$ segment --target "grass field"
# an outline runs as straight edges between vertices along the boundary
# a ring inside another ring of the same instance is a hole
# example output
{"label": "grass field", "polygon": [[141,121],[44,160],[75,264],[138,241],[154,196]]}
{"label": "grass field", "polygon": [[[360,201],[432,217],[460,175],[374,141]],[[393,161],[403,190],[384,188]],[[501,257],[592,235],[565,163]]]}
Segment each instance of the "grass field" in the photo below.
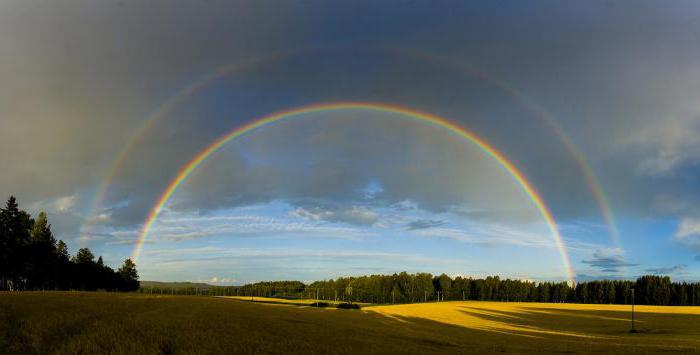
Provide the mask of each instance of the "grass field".
{"label": "grass field", "polygon": [[[318,302],[327,303],[331,307],[335,307],[339,304],[344,302],[339,301],[327,300],[303,299],[273,298],[275,297],[262,297],[240,296],[215,296],[217,297],[234,300],[250,302],[254,302],[270,304],[296,305],[299,306],[308,306]],[[369,305],[365,303],[354,302],[354,303],[363,306]]]}
{"label": "grass field", "polygon": [[637,306],[638,334],[629,334],[629,306],[477,302],[455,302],[386,306],[366,306],[361,310],[344,310],[252,302],[215,297],[159,296],[138,294],[74,293],[0,293],[0,352],[29,354],[38,353],[225,353],[236,352],[295,353],[324,352],[361,353],[412,352],[416,353],[499,352],[603,352],[653,353],[673,351],[700,353],[700,308]]}

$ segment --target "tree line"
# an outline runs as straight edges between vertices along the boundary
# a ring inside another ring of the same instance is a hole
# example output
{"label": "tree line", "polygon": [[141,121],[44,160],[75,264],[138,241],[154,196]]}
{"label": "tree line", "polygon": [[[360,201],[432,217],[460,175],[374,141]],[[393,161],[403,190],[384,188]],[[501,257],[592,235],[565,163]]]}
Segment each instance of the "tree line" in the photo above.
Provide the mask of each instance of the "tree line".
{"label": "tree line", "polygon": [[4,208],[0,208],[0,290],[90,290],[133,291],[139,288],[138,274],[135,265],[130,259],[126,259],[121,267],[116,271],[104,264],[101,256],[96,260],[89,248],[81,248],[72,258],[69,254],[67,244],[61,240],[56,241],[45,213],[41,211],[35,220],[27,211],[20,210],[16,198],[11,195]]}
{"label": "tree line", "polygon": [[459,276],[452,278],[445,274],[436,276],[426,273],[411,274],[403,272],[391,275],[377,275],[341,278],[311,283],[307,288],[317,289],[322,298],[330,299],[331,293],[335,296],[339,289],[353,301],[375,303],[406,303],[457,300],[479,300],[483,301],[571,303],[610,304],[631,304],[634,290],[635,303],[650,305],[700,305],[700,283],[674,282],[667,276],[647,275],[639,277],[636,281],[626,280],[600,280],[570,284],[566,282],[535,282],[522,280],[500,279],[497,275],[484,278],[467,278]]}
{"label": "tree line", "polygon": [[700,305],[700,283],[674,282],[667,276],[648,275],[639,277],[636,281],[626,280],[600,280],[570,284],[566,282],[535,282],[522,280],[502,279],[497,276],[483,278],[451,277],[445,274],[434,276],[428,273],[409,274],[405,272],[389,275],[376,275],[353,277],[345,277],[306,284],[299,281],[273,281],[252,283],[241,286],[223,286],[203,288],[155,288],[141,289],[140,292],[192,295],[235,296],[251,296],[329,300],[343,302],[381,303],[408,303],[459,300],[470,300],[516,302],[580,303],[597,304],[632,304],[632,289],[634,289],[635,304],[696,306]]}

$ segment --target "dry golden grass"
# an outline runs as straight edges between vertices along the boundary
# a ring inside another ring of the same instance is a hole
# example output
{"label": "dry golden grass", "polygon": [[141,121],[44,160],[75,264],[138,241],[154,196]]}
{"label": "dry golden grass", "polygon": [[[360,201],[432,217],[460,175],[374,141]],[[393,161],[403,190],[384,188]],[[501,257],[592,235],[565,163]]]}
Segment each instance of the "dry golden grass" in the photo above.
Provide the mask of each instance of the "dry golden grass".
{"label": "dry golden grass", "polygon": [[[507,350],[528,349],[531,345],[535,349],[559,351],[599,351],[622,352],[632,349],[636,352],[654,352],[670,350],[700,352],[700,307],[635,306],[637,334],[630,334],[631,306],[536,303],[512,303],[467,301],[368,307],[363,309],[367,312],[373,312],[400,321],[409,323],[416,319],[423,319],[482,332],[485,340],[493,338],[496,334],[510,338],[502,348]],[[534,343],[543,344],[537,347]]]}
{"label": "dry golden grass", "polygon": [[687,307],[638,307],[639,334],[629,334],[629,306],[475,302],[455,302],[386,306],[368,306],[359,311],[246,302],[216,297],[159,296],[154,295],[52,292],[48,293],[0,293],[0,352],[29,354],[44,353],[239,353],[415,353],[569,352],[652,353],[673,351],[700,352],[700,309]]}
{"label": "dry golden grass", "polygon": [[[314,303],[319,302],[327,303],[331,306],[335,306],[344,302],[329,300],[303,299],[291,299],[271,297],[267,297],[235,296],[216,296],[216,297],[234,300],[263,303],[280,304],[298,305],[302,306],[306,305],[310,305]],[[356,303],[362,305],[368,305],[365,303]]]}

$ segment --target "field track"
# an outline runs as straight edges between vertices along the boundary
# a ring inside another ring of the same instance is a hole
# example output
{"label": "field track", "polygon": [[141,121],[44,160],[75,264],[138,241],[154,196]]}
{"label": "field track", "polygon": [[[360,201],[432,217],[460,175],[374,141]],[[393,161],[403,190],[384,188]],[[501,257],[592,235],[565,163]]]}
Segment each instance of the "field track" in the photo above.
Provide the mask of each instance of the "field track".
{"label": "field track", "polygon": [[358,311],[252,302],[215,297],[159,296],[152,295],[65,292],[29,293],[0,293],[0,352],[29,354],[38,353],[253,353],[369,353],[552,352],[654,353],[674,351],[700,353],[700,308],[637,306],[638,334],[629,334],[629,306],[477,302],[453,302],[384,306],[367,306]]}

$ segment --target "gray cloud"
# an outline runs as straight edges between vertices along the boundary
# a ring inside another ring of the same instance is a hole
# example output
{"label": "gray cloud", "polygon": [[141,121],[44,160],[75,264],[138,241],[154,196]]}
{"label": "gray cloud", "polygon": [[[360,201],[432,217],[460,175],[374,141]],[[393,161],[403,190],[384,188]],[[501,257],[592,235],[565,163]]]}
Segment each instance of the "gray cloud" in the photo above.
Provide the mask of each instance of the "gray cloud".
{"label": "gray cloud", "polygon": [[444,220],[422,219],[418,219],[420,220],[414,220],[407,224],[407,228],[410,230],[426,229],[445,225],[448,222]]}
{"label": "gray cloud", "polygon": [[[0,139],[8,149],[0,149],[0,163],[4,168],[0,178],[1,194],[14,194],[27,203],[90,191],[105,175],[110,164],[148,113],[156,108],[172,90],[217,67],[268,51],[281,49],[280,44],[289,43],[291,37],[277,38],[279,33],[292,34],[294,28],[302,32],[303,25],[285,26],[295,10],[279,3],[272,8],[261,1],[247,4],[215,1],[199,6],[183,1],[164,3],[108,2],[99,4],[78,0],[58,5],[50,1],[33,2],[7,1],[0,5],[0,91]],[[208,19],[203,22],[191,22],[193,16]],[[249,33],[254,33],[256,41],[248,40]]]}
{"label": "gray cloud", "polygon": [[[550,3],[406,6],[396,15],[394,7],[375,3],[342,5],[311,2],[306,5],[261,1],[210,1],[203,5],[188,2],[110,3],[75,0],[67,3],[7,1],[0,4],[0,138],[1,194],[16,194],[22,203],[52,210],[52,223],[65,235],[76,235],[93,196],[119,152],[148,115],[175,93],[221,66],[296,48],[299,53],[263,63],[219,79],[176,106],[134,150],[114,179],[98,222],[110,228],[135,230],[181,166],[217,137],[254,117],[293,106],[332,100],[385,101],[443,115],[464,125],[508,156],[544,197],[558,221],[601,219],[576,162],[549,127],[509,91],[483,77],[481,69],[503,79],[505,86],[524,92],[528,100],[545,108],[578,145],[591,164],[620,219],[651,215],[681,219],[680,230],[696,215],[700,197],[696,179],[700,157],[697,94],[700,90],[698,3],[673,5],[590,2],[575,5]],[[482,153],[460,140],[420,124],[396,123],[382,115],[352,117],[338,113],[291,125],[277,125],[252,134],[211,157],[174,196],[170,209],[201,212],[282,199],[308,210],[305,199],[338,203],[329,218],[348,223],[374,224],[377,217],[352,207],[397,206],[409,200],[412,208],[436,212],[455,211],[455,206],[470,206],[465,218],[527,222],[539,219],[514,181]],[[700,250],[697,233],[679,233],[673,239],[693,250]],[[363,189],[374,180],[383,187],[369,202]],[[468,70],[431,57],[452,57],[456,63],[473,63],[477,70]],[[384,49],[388,46],[414,48],[422,55]],[[588,265],[604,268],[605,262],[590,258]]]}
{"label": "gray cloud", "polygon": [[596,250],[590,259],[585,259],[581,261],[583,263],[599,269],[603,272],[610,273],[615,273],[620,272],[622,268],[627,267],[637,266],[638,264],[629,263],[625,261],[624,257],[618,253],[613,253],[607,252],[600,250]]}
{"label": "gray cloud", "polygon": [[601,280],[628,280],[631,278],[627,276],[615,275],[611,275],[609,274],[603,275],[578,274],[577,274],[575,278],[578,282],[583,282]]}
{"label": "gray cloud", "polygon": [[684,272],[687,267],[687,265],[683,264],[677,264],[677,265],[666,267],[653,268],[645,269],[645,271],[654,274],[660,274],[664,275],[673,274],[680,274],[684,273]]}

